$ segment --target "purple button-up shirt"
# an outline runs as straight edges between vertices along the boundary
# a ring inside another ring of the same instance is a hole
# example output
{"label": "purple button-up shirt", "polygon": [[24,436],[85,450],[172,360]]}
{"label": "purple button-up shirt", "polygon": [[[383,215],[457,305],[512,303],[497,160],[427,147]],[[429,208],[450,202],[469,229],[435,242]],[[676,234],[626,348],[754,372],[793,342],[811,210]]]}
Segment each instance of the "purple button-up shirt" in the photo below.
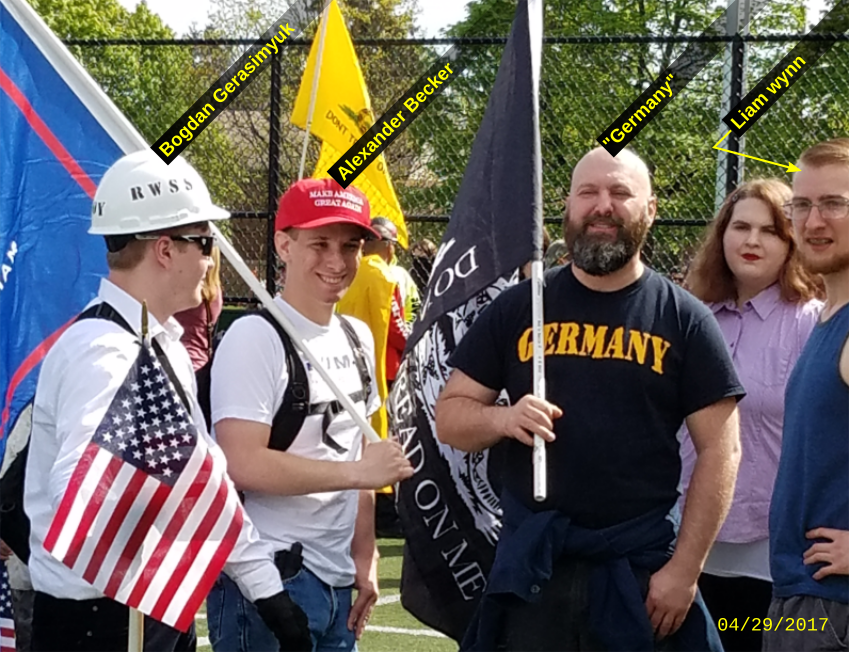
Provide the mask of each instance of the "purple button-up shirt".
{"label": "purple button-up shirt", "polygon": [[[738,309],[734,301],[708,305],[715,315],[730,351],[739,377],[748,394],[738,403],[742,454],[732,506],[716,541],[735,543],[747,543],[768,538],[768,519],[770,500],[778,467],[784,414],[784,396],[786,383],[793,367],[818,318],[823,304],[815,300],[802,304],[792,304],[782,301],[778,284],[773,284]],[[686,492],[697,456],[685,425],[681,447],[682,467],[682,495]]]}

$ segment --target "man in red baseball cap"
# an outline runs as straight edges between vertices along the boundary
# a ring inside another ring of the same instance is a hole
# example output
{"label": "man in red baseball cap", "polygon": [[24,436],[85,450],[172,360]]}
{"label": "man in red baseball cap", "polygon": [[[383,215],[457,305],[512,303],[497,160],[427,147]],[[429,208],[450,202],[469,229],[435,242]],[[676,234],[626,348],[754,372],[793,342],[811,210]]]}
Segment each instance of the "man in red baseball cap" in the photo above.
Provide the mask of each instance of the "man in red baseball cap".
{"label": "man in red baseball cap", "polygon": [[[314,649],[351,650],[362,632],[377,598],[373,490],[410,477],[414,471],[398,443],[390,440],[364,446],[362,433],[315,370],[294,350],[288,337],[265,314],[256,313],[234,321],[217,349],[212,367],[211,412],[214,435],[227,456],[229,473],[245,496],[244,505],[262,538],[272,543],[287,592],[308,616]],[[356,187],[342,188],[333,179],[306,179],[293,184],[280,200],[275,223],[275,250],[287,267],[286,285],[275,300],[342,391],[346,392],[363,416],[371,416],[381,405],[375,382],[374,343],[368,327],[359,320],[339,317],[333,310],[357,273],[364,237],[372,233],[368,200]],[[212,649],[242,652],[279,649],[255,609],[224,574],[207,598]],[[352,587],[359,593],[352,605]]]}

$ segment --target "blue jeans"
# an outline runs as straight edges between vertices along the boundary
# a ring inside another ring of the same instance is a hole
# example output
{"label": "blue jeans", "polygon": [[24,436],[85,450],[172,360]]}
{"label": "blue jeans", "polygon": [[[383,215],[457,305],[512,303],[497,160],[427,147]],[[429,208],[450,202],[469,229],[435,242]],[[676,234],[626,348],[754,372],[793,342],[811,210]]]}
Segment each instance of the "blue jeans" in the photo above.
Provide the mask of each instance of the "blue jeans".
{"label": "blue jeans", "polygon": [[[244,598],[237,586],[229,577],[222,573],[214,585],[207,598],[207,612],[210,642],[214,652],[279,652],[279,646],[273,634],[265,625],[253,604]],[[304,567],[293,577],[284,581],[284,585],[294,601],[303,609],[308,618],[314,652],[335,651],[356,652],[355,633],[347,629],[347,622],[352,602],[352,588],[334,588],[329,586]]]}

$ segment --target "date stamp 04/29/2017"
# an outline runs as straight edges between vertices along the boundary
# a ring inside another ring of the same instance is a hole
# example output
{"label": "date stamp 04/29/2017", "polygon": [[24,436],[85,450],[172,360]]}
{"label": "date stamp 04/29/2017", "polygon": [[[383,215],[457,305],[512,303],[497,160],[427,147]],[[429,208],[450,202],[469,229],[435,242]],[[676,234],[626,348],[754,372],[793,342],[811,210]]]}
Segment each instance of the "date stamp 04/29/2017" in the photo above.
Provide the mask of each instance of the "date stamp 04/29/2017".
{"label": "date stamp 04/29/2017", "polygon": [[827,623],[828,618],[787,618],[781,617],[778,621],[768,618],[748,617],[744,620],[736,618],[730,620],[726,618],[719,618],[716,625],[720,631],[730,630],[735,631],[747,631],[746,627],[750,627],[750,631],[779,631],[781,627],[785,627],[783,631],[823,631]]}

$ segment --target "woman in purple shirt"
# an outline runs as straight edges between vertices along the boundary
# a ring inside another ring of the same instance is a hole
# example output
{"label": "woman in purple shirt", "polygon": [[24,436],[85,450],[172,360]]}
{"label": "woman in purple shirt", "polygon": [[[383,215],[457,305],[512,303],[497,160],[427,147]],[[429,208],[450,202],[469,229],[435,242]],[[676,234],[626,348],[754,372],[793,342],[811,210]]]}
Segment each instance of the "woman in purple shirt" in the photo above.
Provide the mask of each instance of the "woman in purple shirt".
{"label": "woman in purple shirt", "polygon": [[[789,374],[816,322],[822,303],[816,298],[822,295],[821,281],[804,271],[798,258],[791,225],[784,215],[783,206],[791,197],[791,189],[778,179],[765,179],[745,183],[727,197],[711,226],[686,278],[685,286],[712,309],[726,340],[747,395],[739,404],[742,456],[732,506],[707,559],[698,587],[719,629],[724,648],[729,652],[760,650],[762,622],[771,600],[771,580],[769,570],[768,513],[779,458],[784,411],[784,390]],[[685,427],[682,440],[682,504],[697,456]]]}

